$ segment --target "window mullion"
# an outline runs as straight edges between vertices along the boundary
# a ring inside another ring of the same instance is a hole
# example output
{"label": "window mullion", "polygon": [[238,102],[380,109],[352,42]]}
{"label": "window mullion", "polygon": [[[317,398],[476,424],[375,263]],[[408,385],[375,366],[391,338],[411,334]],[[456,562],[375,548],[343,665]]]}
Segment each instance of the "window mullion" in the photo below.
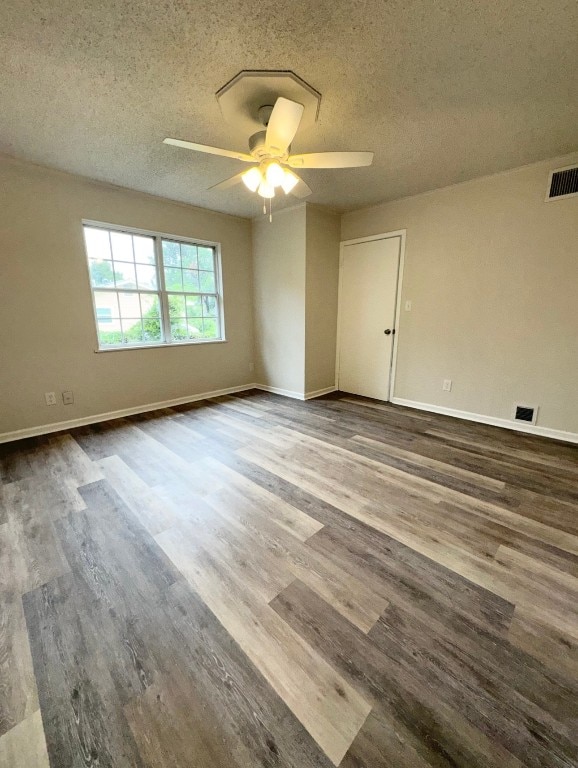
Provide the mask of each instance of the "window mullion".
{"label": "window mullion", "polygon": [[163,332],[163,338],[166,343],[171,343],[172,339],[170,325],[169,302],[165,284],[164,267],[162,252],[162,238],[158,236],[154,238],[158,273],[157,278],[160,289],[161,321]]}

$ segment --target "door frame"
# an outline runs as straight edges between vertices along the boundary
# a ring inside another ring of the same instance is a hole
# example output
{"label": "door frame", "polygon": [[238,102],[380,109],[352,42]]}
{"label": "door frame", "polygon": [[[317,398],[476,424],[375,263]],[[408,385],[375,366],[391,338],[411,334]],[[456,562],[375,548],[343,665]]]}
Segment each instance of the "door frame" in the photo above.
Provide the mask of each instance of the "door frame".
{"label": "door frame", "polygon": [[339,266],[338,301],[336,347],[335,390],[339,389],[340,340],[341,334],[341,312],[343,263],[344,247],[374,241],[396,238],[400,238],[400,245],[398,271],[396,290],[395,317],[395,332],[393,342],[391,366],[390,370],[389,403],[394,396],[394,392],[397,364],[397,356],[399,344],[399,330],[401,311],[401,302],[405,257],[406,229],[402,229],[385,233],[342,241],[340,245]]}

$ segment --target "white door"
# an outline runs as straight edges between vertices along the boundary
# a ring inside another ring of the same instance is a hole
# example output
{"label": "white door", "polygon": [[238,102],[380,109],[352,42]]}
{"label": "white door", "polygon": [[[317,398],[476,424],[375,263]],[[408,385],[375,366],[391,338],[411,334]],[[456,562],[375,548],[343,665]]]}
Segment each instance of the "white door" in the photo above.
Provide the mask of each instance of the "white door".
{"label": "white door", "polygon": [[340,270],[338,386],[339,390],[385,401],[390,397],[390,376],[395,328],[395,314],[401,238],[393,237],[344,246]]}

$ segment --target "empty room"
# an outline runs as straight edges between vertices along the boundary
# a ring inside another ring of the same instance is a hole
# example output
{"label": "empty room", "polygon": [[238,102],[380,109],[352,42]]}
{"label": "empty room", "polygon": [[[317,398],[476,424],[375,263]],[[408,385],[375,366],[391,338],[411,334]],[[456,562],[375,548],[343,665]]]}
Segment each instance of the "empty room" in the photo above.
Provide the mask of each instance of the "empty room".
{"label": "empty room", "polygon": [[578,4],[565,0],[445,0],[176,1],[156,4],[142,0],[3,0],[0,17],[0,768],[578,768]]}

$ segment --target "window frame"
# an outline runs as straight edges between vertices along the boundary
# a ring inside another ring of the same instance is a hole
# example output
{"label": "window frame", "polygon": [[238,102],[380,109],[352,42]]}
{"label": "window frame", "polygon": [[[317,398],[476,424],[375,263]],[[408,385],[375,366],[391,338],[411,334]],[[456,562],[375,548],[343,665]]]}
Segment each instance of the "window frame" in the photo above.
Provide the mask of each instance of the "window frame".
{"label": "window frame", "polygon": [[[218,242],[115,224],[87,219],[81,219],[83,243],[88,282],[92,305],[96,346],[94,351],[98,353],[148,349],[166,348],[197,345],[226,343],[222,271],[221,244]],[[95,291],[90,272],[90,264],[83,227],[99,228],[107,231],[152,237],[154,241],[154,249],[156,261],[157,290],[136,288],[123,291],[113,288],[115,293],[150,293],[158,296],[161,313],[161,323],[163,340],[152,343],[145,343],[110,345],[101,345],[98,330],[98,319],[95,298]],[[167,291],[165,283],[164,264],[162,248],[163,240],[214,248],[215,282],[215,292],[185,292]],[[168,298],[170,294],[183,295],[215,296],[217,305],[217,316],[220,332],[219,338],[211,339],[198,339],[172,340]]]}

